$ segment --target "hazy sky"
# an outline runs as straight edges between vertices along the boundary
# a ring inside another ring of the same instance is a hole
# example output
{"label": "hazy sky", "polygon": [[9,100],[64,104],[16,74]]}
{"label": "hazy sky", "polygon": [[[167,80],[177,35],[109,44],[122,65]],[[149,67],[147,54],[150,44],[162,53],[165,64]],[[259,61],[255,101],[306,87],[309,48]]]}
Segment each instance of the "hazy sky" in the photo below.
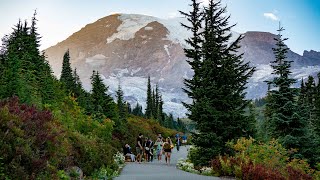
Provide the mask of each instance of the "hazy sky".
{"label": "hazy sky", "polygon": [[[43,49],[53,45],[65,39],[73,33],[79,30],[87,24],[95,21],[103,17],[116,12],[141,14],[145,14],[163,18],[170,18],[180,16],[178,10],[188,11],[190,0],[28,0],[24,1],[20,0],[0,0],[0,15],[1,19],[0,28],[0,37],[11,32],[11,28],[17,23],[19,18],[30,20],[35,9],[37,9],[39,23],[38,21],[39,32],[42,37],[41,48]],[[286,30],[285,36],[289,38],[287,42],[288,46],[294,51],[300,54],[305,50],[315,50],[320,51],[320,0],[222,0],[222,2],[228,6],[228,11],[231,15],[231,22],[238,25],[232,30],[242,33],[248,31],[265,31],[275,33],[280,19]]]}

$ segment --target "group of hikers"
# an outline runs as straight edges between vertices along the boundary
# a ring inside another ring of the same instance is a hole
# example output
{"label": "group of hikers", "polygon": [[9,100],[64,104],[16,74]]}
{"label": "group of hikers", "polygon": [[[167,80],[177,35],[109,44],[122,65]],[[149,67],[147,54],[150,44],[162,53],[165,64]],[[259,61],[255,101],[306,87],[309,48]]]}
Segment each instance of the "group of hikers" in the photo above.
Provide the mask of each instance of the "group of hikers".
{"label": "group of hikers", "polygon": [[[170,137],[164,138],[162,137],[161,133],[159,133],[155,142],[153,142],[151,138],[145,137],[143,141],[143,134],[140,133],[136,141],[136,156],[132,153],[131,148],[128,144],[125,144],[123,151],[125,156],[130,158],[132,162],[136,162],[141,163],[143,158],[145,162],[152,162],[154,158],[154,153],[156,156],[158,161],[162,163],[162,156],[164,153],[165,157],[165,161],[167,165],[170,165],[170,161],[172,150],[174,147],[174,145]],[[180,136],[180,134],[176,134],[175,136],[177,152],[178,151],[181,144],[187,144],[187,137],[186,135]],[[182,137],[182,142],[181,140]]]}

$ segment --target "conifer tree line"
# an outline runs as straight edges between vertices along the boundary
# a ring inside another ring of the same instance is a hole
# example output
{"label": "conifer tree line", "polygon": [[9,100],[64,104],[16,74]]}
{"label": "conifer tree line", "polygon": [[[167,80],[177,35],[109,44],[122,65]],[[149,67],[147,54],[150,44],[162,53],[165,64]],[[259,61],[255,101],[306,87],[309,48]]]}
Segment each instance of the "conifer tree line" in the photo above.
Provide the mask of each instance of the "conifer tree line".
{"label": "conifer tree line", "polygon": [[52,71],[50,66],[46,59],[44,53],[39,52],[39,44],[40,38],[36,26],[37,20],[35,11],[30,27],[26,21],[23,22],[19,21],[15,26],[12,33],[10,35],[6,35],[2,40],[0,60],[0,97],[1,99],[14,96],[18,96],[22,102],[33,104],[40,106],[47,104],[51,104],[62,99],[64,94],[61,90],[59,81],[52,75]]}
{"label": "conifer tree line", "polygon": [[37,19],[34,13],[30,27],[26,21],[22,22],[20,20],[13,29],[13,33],[3,38],[2,42],[0,57],[0,98],[2,99],[14,96],[18,96],[21,102],[29,104],[33,104],[41,108],[49,104],[58,106],[68,96],[74,98],[80,107],[82,107],[85,113],[100,121],[108,118],[114,121],[115,130],[121,133],[126,129],[127,119],[130,114],[157,120],[161,125],[172,128],[177,128],[174,121],[173,117],[166,115],[163,111],[163,103],[158,86],[151,90],[150,80],[148,86],[148,95],[146,117],[143,111],[142,106],[137,103],[136,107],[132,111],[129,103],[125,102],[123,92],[120,83],[116,95],[116,101],[108,92],[108,86],[105,85],[98,71],[93,71],[90,79],[92,88],[89,93],[84,89],[76,68],[72,69],[70,62],[70,52],[68,49],[63,56],[62,69],[60,79],[57,79],[53,74],[50,66],[44,54],[39,51],[39,46],[40,38],[36,26]]}
{"label": "conifer tree line", "polygon": [[145,114],[146,118],[151,119],[153,119],[152,118],[156,120],[161,124],[163,124],[164,120],[163,111],[163,105],[162,96],[159,91],[158,85],[157,84],[155,89],[152,88],[150,80],[150,77],[148,77],[147,88],[147,96]]}
{"label": "conifer tree line", "polygon": [[130,104],[124,101],[124,95],[120,83],[116,92],[116,102],[114,102],[110,94],[108,94],[108,87],[104,84],[102,79],[98,71],[94,71],[91,77],[91,81],[92,89],[90,93],[87,92],[83,89],[82,84],[75,68],[73,72],[70,63],[70,53],[68,49],[64,55],[63,59],[62,70],[61,74],[60,81],[65,88],[67,93],[71,95],[76,98],[79,105],[85,109],[87,114],[96,116],[99,119],[109,118],[115,121],[115,130],[121,132],[125,129],[128,115],[131,114],[149,119],[153,119],[159,122],[159,124],[165,127],[173,129],[182,130],[186,130],[182,121],[178,122],[174,119],[172,114],[168,115],[163,112],[163,104],[162,97],[159,91],[158,84],[155,89],[152,89],[150,79],[148,76],[147,91],[147,97],[145,114],[144,115],[142,107],[138,102],[135,107],[131,110]]}
{"label": "conifer tree line", "polygon": [[[154,87],[153,89],[151,84],[150,77],[148,77],[147,86],[147,94],[146,105],[145,114],[144,116],[148,119],[153,119],[160,123],[160,125],[161,125],[168,128],[174,129],[185,132],[186,130],[185,125],[179,118],[175,119],[171,113],[169,115],[163,112],[163,104],[164,104],[161,93],[160,93],[158,85],[157,84],[154,90]],[[137,103],[136,107],[133,110],[133,114],[143,116],[142,107],[142,106]]]}

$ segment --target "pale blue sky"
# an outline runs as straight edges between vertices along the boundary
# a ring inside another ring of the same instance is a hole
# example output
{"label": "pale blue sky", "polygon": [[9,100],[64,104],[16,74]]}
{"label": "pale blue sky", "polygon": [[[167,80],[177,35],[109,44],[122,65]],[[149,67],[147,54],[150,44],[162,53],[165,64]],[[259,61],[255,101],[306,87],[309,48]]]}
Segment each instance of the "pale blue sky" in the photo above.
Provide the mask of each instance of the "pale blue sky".
{"label": "pale blue sky", "polygon": [[[10,33],[11,29],[17,22],[20,17],[23,20],[30,19],[35,9],[37,9],[39,22],[38,23],[39,31],[42,37],[42,48],[46,48],[55,44],[65,39],[73,33],[79,30],[87,24],[95,21],[100,18],[116,12],[141,14],[145,14],[163,18],[167,18],[179,16],[178,10],[188,10],[189,0],[91,0],[30,0],[26,1],[18,0],[0,0],[0,15],[1,19],[0,28],[0,36],[2,37],[6,34]],[[231,15],[231,23],[237,23],[237,26],[232,30],[242,33],[248,31],[265,31],[275,33],[278,26],[279,19],[286,29],[285,36],[290,38],[287,42],[288,46],[294,51],[300,54],[305,50],[315,50],[320,51],[320,25],[319,21],[320,17],[320,0],[222,0],[222,2],[228,6],[228,11]]]}

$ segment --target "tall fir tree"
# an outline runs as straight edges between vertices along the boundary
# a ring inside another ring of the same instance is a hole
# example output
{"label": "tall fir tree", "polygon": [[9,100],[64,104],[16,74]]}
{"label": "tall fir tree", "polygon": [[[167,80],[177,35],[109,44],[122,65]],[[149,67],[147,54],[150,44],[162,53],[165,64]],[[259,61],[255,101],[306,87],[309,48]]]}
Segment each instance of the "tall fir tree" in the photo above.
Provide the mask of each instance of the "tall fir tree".
{"label": "tall fir tree", "polygon": [[155,119],[157,118],[156,114],[157,116],[157,111],[156,106],[157,108],[156,99],[156,94],[154,88],[152,91],[152,118]]}
{"label": "tall fir tree", "polygon": [[65,53],[63,57],[62,71],[61,72],[60,80],[64,85],[67,93],[72,93],[74,95],[75,90],[76,92],[76,85],[72,70],[70,62],[70,57],[69,48]]}
{"label": "tall fir tree", "polygon": [[[188,58],[187,61],[190,65],[192,69],[194,72],[193,78],[191,79],[186,79],[185,78],[184,83],[186,87],[184,90],[187,94],[187,95],[195,100],[199,97],[196,96],[196,91],[198,90],[200,81],[200,68],[202,60],[202,53],[201,49],[203,41],[201,29],[202,29],[203,16],[203,12],[200,8],[200,3],[195,0],[191,0],[191,2],[190,6],[192,7],[192,11],[188,12],[184,12],[180,11],[180,13],[186,17],[189,22],[190,25],[184,24],[180,24],[192,33],[192,37],[186,39],[186,43],[190,46],[190,48],[186,48],[184,49],[186,57]],[[189,104],[184,104],[189,111],[192,109],[192,104],[188,105]]]}
{"label": "tall fir tree", "polygon": [[[276,76],[272,81],[267,82],[271,88],[268,93],[270,97],[268,100],[266,105],[270,108],[272,113],[268,123],[269,127],[269,132],[272,137],[285,137],[286,135],[291,133],[291,128],[287,123],[292,123],[295,105],[294,99],[296,95],[296,90],[290,87],[296,82],[293,78],[289,77],[291,73],[290,69],[291,65],[291,61],[286,60],[286,56],[288,49],[284,42],[288,38],[283,38],[281,32],[284,30],[281,26],[278,30],[279,33],[276,39],[276,48],[273,48],[276,60],[272,62],[271,66],[274,70],[272,74]],[[301,121],[298,126],[302,125]]]}
{"label": "tall fir tree", "polygon": [[126,123],[127,121],[127,115],[128,113],[126,103],[124,101],[123,96],[123,92],[119,83],[118,89],[116,93],[117,101],[117,107],[119,115],[119,123],[115,126],[121,129]]}
{"label": "tall fir tree", "polygon": [[153,117],[152,110],[153,101],[152,94],[151,84],[150,80],[150,76],[148,77],[147,92],[147,96],[146,107],[145,114],[146,118],[151,119]]}
{"label": "tall fir tree", "polygon": [[159,108],[159,100],[160,96],[159,98],[160,95],[159,88],[158,84],[156,84],[155,97],[155,105],[154,110],[155,108],[155,113],[154,118],[158,120],[159,121],[158,117],[160,116],[158,116]]}
{"label": "tall fir tree", "polygon": [[125,104],[127,108],[127,112],[128,114],[132,114],[132,108],[130,103],[128,102],[125,103]]}
{"label": "tall fir tree", "polygon": [[79,97],[81,94],[83,89],[82,84],[82,83],[79,76],[77,72],[77,68],[76,67],[72,73],[72,78],[74,81],[74,88],[73,92],[75,97]]}
{"label": "tall fir tree", "polygon": [[267,82],[272,88],[268,91],[269,97],[266,106],[271,110],[271,115],[267,122],[267,127],[270,137],[279,139],[283,146],[288,149],[294,148],[299,150],[294,157],[307,158],[312,161],[314,160],[314,154],[311,152],[315,150],[315,144],[317,147],[318,142],[315,142],[314,134],[310,131],[310,127],[308,122],[308,118],[303,108],[298,107],[297,96],[297,89],[290,87],[297,81],[289,76],[293,73],[290,70],[292,61],[287,60],[287,53],[289,49],[285,44],[287,38],[283,38],[281,33],[284,31],[284,27],[279,26],[277,38],[275,38],[276,44],[276,48],[273,48],[275,56],[275,61],[272,61],[271,67],[273,68],[274,79]]}
{"label": "tall fir tree", "polygon": [[[199,133],[193,135],[193,142],[199,149],[199,157],[193,160],[196,165],[204,165],[208,164],[209,160],[226,151],[225,142],[246,135],[245,131],[248,119],[244,114],[244,109],[249,103],[245,98],[245,87],[254,70],[248,63],[244,63],[242,59],[242,54],[236,55],[239,47],[239,43],[243,36],[238,37],[235,41],[228,45],[232,36],[231,29],[234,25],[230,26],[228,24],[230,16],[225,17],[226,12],[226,8],[221,6],[221,1],[217,2],[210,0],[208,7],[204,7],[204,14],[199,17],[198,5],[193,5],[193,10],[190,15],[196,14],[199,22],[204,24],[203,32],[199,32],[198,26],[191,17],[187,20],[193,24],[192,29],[198,29],[198,30],[187,43],[193,45],[189,42],[194,42],[194,39],[201,37],[200,43],[196,46],[190,46],[193,48],[185,50],[190,58],[197,58],[189,62],[195,74],[191,80],[186,80],[186,91],[189,97],[193,99],[193,104],[186,104],[186,108],[190,111],[189,118],[197,123],[196,128]],[[193,0],[193,4],[197,4]]]}
{"label": "tall fir tree", "polygon": [[[314,78],[312,76],[308,76],[307,82],[305,83],[304,90],[305,90],[304,93],[305,93],[304,96],[305,101],[304,105],[306,106],[309,120],[312,126],[315,122],[317,118],[316,115],[315,101],[316,95],[316,87]],[[302,90],[302,87],[301,88]]]}
{"label": "tall fir tree", "polygon": [[73,96],[77,98],[76,101],[78,102],[79,106],[83,108],[84,109],[86,114],[90,114],[93,110],[92,111],[93,105],[92,100],[89,92],[88,92],[83,88],[81,80],[77,72],[77,71],[76,67],[73,72],[74,88],[72,91]]}
{"label": "tall fir tree", "polygon": [[91,96],[93,107],[93,112],[91,113],[98,114],[102,114],[111,119],[115,121],[119,121],[118,113],[116,113],[116,106],[112,98],[108,93],[107,95],[108,89],[108,87],[104,84],[102,79],[98,71],[97,72],[93,71],[93,73],[91,77],[91,86],[92,84]]}
{"label": "tall fir tree", "polygon": [[161,94],[159,94],[158,109],[157,115],[157,119],[160,124],[160,125],[164,125],[164,117],[163,106],[164,102],[163,102]]}

